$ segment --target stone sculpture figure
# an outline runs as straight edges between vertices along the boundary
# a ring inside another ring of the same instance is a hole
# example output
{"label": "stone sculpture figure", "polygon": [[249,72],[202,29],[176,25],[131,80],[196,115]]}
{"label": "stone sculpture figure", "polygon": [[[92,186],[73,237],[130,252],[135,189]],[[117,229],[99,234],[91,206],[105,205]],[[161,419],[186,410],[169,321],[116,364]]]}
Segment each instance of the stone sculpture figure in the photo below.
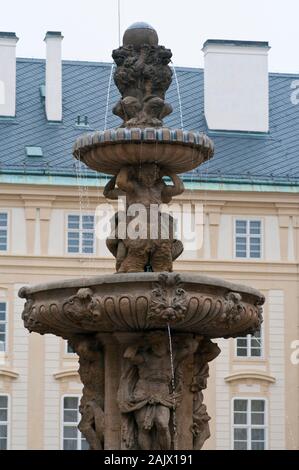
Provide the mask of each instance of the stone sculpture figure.
{"label": "stone sculpture figure", "polygon": [[[126,236],[121,238],[113,232],[107,242],[107,246],[117,259],[116,267],[118,272],[143,272],[147,265],[154,271],[172,271],[172,261],[184,250],[181,242],[173,238],[173,218],[159,210],[159,206],[163,203],[170,203],[173,196],[180,194],[184,191],[183,183],[177,175],[173,174],[167,175],[172,179],[173,185],[166,185],[162,178],[164,174],[156,163],[145,164],[141,167],[126,166],[121,169],[117,176],[112,178],[107,184],[104,190],[104,196],[111,199],[126,196],[126,215],[124,228]],[[126,231],[130,226],[130,222],[136,220],[132,213],[139,208],[144,209],[145,221],[145,226],[137,228],[143,235],[134,236]],[[115,222],[119,233],[119,226],[120,214],[117,214]],[[154,230],[156,238],[152,236]]]}
{"label": "stone sculpture figure", "polygon": [[84,386],[79,410],[82,416],[78,427],[89,443],[91,450],[102,450],[104,445],[104,382],[103,359],[103,353],[100,345],[95,336],[77,335],[68,342],[79,356],[79,372],[80,378]]}
{"label": "stone sculpture figure", "polygon": [[172,77],[172,71],[169,65],[172,55],[171,51],[163,46],[158,45],[158,37],[154,30],[148,28],[148,34],[143,34],[142,38],[137,27],[126,30],[124,37],[123,46],[113,51],[112,56],[117,66],[114,75],[114,81],[122,96],[121,100],[117,103],[113,109],[113,113],[122,118],[124,122],[121,127],[161,127],[163,123],[162,119],[172,112],[172,106],[165,102],[165,94],[171,83]]}
{"label": "stone sculpture figure", "polygon": [[[174,379],[172,375],[172,370],[167,332],[156,331],[148,333],[145,338],[145,345],[139,344],[127,347],[123,356],[125,362],[118,393],[119,408],[123,415],[122,438],[123,447],[131,449],[137,441],[140,449],[146,450],[155,449],[167,450],[171,448],[171,414],[179,405],[182,398],[181,381],[181,372],[180,368],[182,361],[195,352],[199,342],[190,335],[182,335],[173,345],[173,361]],[[171,390],[173,385],[175,389]]]}
{"label": "stone sculpture figure", "polygon": [[202,390],[207,388],[207,380],[209,376],[209,367],[208,363],[217,357],[221,351],[217,344],[213,343],[209,339],[202,336],[198,336],[197,339],[199,343],[199,347],[194,355],[194,360],[193,379],[189,390],[194,394],[193,401],[193,423],[191,427],[191,431],[193,435],[193,448],[196,450],[200,450],[205,442],[210,436],[210,432],[209,423],[210,417],[207,412],[206,406],[203,402],[204,399]]}

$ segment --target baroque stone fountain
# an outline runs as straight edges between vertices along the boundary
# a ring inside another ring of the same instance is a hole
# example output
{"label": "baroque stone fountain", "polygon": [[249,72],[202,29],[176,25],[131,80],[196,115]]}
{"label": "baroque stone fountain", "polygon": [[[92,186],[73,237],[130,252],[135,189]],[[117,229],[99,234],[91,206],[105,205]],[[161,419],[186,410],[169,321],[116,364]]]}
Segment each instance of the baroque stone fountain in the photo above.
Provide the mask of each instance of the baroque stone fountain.
{"label": "baroque stone fountain", "polygon": [[[131,26],[124,34],[123,45],[112,52],[116,66],[114,80],[122,96],[112,111],[124,121],[120,127],[82,136],[75,142],[73,154],[93,170],[110,174],[111,178],[104,190],[104,196],[109,199],[126,198],[125,211],[115,213],[107,246],[116,259],[116,273],[22,288],[18,295],[26,300],[23,313],[24,326],[31,332],[56,335],[68,340],[79,357],[79,374],[84,387],[80,407],[81,418],[79,428],[89,443],[91,449],[147,449],[200,449],[209,435],[209,416],[203,401],[203,391],[207,386],[209,364],[221,351],[211,339],[219,337],[227,338],[254,333],[262,322],[261,307],[264,301],[263,295],[254,289],[197,274],[182,274],[171,271],[173,262],[181,253],[184,245],[173,236],[173,218],[160,211],[160,205],[169,203],[173,197],[182,193],[184,189],[183,183],[177,175],[195,168],[213,156],[213,142],[204,134],[163,127],[163,118],[172,112],[172,108],[165,100],[165,94],[172,80],[171,51],[159,45],[156,31],[147,24],[139,23]],[[132,208],[141,203],[146,217],[143,226],[143,236],[130,237],[126,229],[134,219]],[[150,217],[151,207],[158,207],[154,220]],[[163,176],[168,176],[172,183],[166,185]],[[153,237],[153,227],[158,230],[158,236]],[[166,237],[164,231],[166,224],[170,230]]]}

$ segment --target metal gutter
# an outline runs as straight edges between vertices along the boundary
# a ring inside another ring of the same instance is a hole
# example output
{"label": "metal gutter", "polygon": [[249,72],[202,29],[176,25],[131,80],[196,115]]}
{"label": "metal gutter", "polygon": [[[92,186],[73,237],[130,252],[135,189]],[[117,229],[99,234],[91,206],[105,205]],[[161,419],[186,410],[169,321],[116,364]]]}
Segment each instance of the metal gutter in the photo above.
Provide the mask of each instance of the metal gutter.
{"label": "metal gutter", "polygon": [[[270,192],[293,193],[299,193],[299,181],[293,184],[288,183],[272,182],[267,181],[233,180],[208,179],[200,181],[194,181],[192,179],[184,179],[184,184],[186,189],[218,191],[233,191],[256,192]],[[34,175],[0,174],[0,184],[23,184],[40,185],[77,186],[81,185],[87,187],[103,187],[107,182],[109,176],[100,175],[97,177],[92,177],[86,178],[85,174],[78,178],[74,176],[64,175],[39,175],[41,176]]]}

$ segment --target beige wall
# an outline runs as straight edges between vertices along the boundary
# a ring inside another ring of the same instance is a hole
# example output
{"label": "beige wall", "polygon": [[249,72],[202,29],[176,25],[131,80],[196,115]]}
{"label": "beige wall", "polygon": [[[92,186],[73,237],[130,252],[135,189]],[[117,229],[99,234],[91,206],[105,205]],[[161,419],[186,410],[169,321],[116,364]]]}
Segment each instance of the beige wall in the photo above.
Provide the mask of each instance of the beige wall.
{"label": "beige wall", "polygon": [[[210,415],[212,436],[204,448],[227,449],[231,447],[231,401],[233,397],[266,397],[268,404],[268,447],[272,449],[299,449],[299,365],[291,365],[291,342],[299,338],[299,269],[299,218],[298,195],[292,193],[209,191],[187,191],[179,201],[204,202],[204,246],[197,251],[197,257],[190,257],[187,253],[175,263],[175,270],[200,272],[253,286],[261,290],[266,296],[264,331],[265,355],[260,359],[240,359],[235,356],[235,340],[218,340],[222,353],[211,366],[209,388],[205,395]],[[66,394],[80,395],[82,388],[78,378],[76,355],[66,355],[63,340],[50,335],[28,334],[21,322],[22,300],[16,296],[19,286],[72,277],[79,277],[114,271],[114,263],[102,242],[98,242],[96,256],[92,259],[83,255],[66,255],[66,217],[68,212],[78,211],[79,204],[77,187],[2,184],[0,200],[0,211],[7,210],[9,214],[9,251],[1,254],[0,297],[7,299],[9,308],[9,346],[4,365],[0,365],[0,393],[8,393],[11,398],[10,449],[58,449],[61,445],[61,429],[60,420],[62,396]],[[240,260],[234,258],[234,221],[236,217],[261,218],[263,230],[263,254],[260,260]],[[87,196],[81,199],[82,211],[93,213],[97,204],[104,201],[99,190],[89,187]]]}

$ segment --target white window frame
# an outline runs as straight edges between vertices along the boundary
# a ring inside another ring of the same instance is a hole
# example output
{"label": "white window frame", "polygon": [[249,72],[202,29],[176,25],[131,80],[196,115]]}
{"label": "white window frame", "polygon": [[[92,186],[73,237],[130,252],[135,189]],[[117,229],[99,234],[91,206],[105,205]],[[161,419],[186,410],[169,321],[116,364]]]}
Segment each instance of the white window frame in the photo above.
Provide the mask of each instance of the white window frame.
{"label": "white window frame", "polygon": [[80,416],[79,409],[81,396],[77,394],[67,393],[61,396],[60,424],[60,448],[61,450],[65,450],[63,446],[64,442],[64,424],[65,426],[64,417],[64,399],[67,398],[77,398],[78,400],[78,416],[79,418],[77,423],[72,423],[72,426],[76,426],[77,430],[77,446],[79,443],[79,447],[75,450],[82,450],[81,446],[82,444],[82,437],[84,437],[77,427],[79,422],[80,422]]}
{"label": "white window frame", "polygon": [[[6,233],[7,231],[6,240],[6,250],[0,250],[0,255],[3,254],[8,253],[10,249],[10,215],[9,211],[4,209],[0,209],[0,214],[6,214],[7,216],[7,220]],[[0,229],[1,231],[1,226]]]}
{"label": "white window frame", "polygon": [[[79,256],[89,257],[93,255],[96,255],[97,249],[97,243],[95,230],[96,224],[96,217],[94,212],[89,211],[85,211],[79,212],[73,211],[71,212],[67,212],[65,215],[65,228],[66,226],[65,235],[65,254],[68,256],[74,256],[78,257]],[[83,253],[82,250],[82,233],[83,229],[79,228],[79,252],[75,253],[72,253],[68,251],[68,231],[69,233],[68,224],[68,218],[70,215],[79,216],[80,226],[81,227],[82,227],[82,217],[87,215],[88,216],[93,216],[94,218],[94,230],[93,235],[94,233],[93,242],[93,252],[91,253]]]}
{"label": "white window frame", "polygon": [[[250,217],[242,216],[237,216],[233,218],[233,244],[234,242],[233,250],[234,258],[235,260],[258,261],[264,259],[264,222],[261,217],[257,217],[249,216]],[[256,221],[260,222],[260,257],[256,258],[250,257],[250,244],[249,246],[250,234],[246,236],[246,257],[237,257],[236,240],[237,236],[236,231],[236,221],[244,221],[248,222],[252,221]]]}
{"label": "white window frame", "polygon": [[8,321],[8,300],[7,302],[6,298],[1,298],[0,296],[0,303],[4,303],[6,305],[5,314],[5,321],[1,321],[0,319],[0,324],[4,324],[5,326],[5,346],[4,351],[1,351],[0,349],[0,353],[7,354],[8,352],[8,345],[9,339],[8,334],[9,330]]}
{"label": "white window frame", "polygon": [[[265,405],[264,416],[264,425],[254,425],[253,428],[256,429],[265,429],[265,445],[264,450],[268,450],[269,446],[268,439],[268,421],[269,423],[268,414],[268,401],[267,397],[261,396],[234,396],[231,400],[231,425],[230,430],[231,428],[231,450],[234,450],[234,428],[241,428],[252,429],[251,422],[251,405],[250,408],[250,414],[248,409],[247,412],[247,423],[250,416],[250,425],[234,425],[234,400],[248,400],[250,401],[255,400],[264,401]],[[247,446],[249,442],[251,448],[251,433],[248,433],[248,438]],[[250,449],[246,449],[249,451]]]}
{"label": "white window frame", "polygon": [[249,351],[249,354],[245,356],[238,356],[237,351],[237,341],[238,337],[236,337],[234,342],[235,344],[235,349],[234,347],[235,354],[234,354],[236,359],[239,360],[249,360],[247,359],[260,361],[265,359],[265,353],[264,334],[264,330],[263,323],[260,328],[261,351],[261,356],[251,356],[251,337],[254,335],[249,334],[243,337],[239,337],[246,339],[247,343],[246,347],[247,349],[247,354]]}
{"label": "white window frame", "polygon": [[[0,396],[8,397],[7,398],[7,417],[8,419],[6,425],[7,423],[7,449],[5,450],[10,450],[11,446],[10,434],[11,418],[11,399],[10,395],[6,393],[0,392]],[[0,422],[1,424],[5,422]]]}

